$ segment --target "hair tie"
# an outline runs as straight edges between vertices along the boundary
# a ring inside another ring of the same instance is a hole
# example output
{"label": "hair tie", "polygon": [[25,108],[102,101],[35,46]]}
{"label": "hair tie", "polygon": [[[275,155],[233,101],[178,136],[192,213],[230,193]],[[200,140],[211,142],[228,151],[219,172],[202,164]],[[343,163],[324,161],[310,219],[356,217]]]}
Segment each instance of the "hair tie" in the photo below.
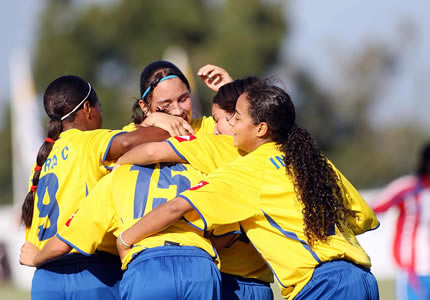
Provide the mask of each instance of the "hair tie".
{"label": "hair tie", "polygon": [[36,166],[34,169],[35,172],[36,170],[36,172],[41,170],[43,168],[41,166],[37,165]]}
{"label": "hair tie", "polygon": [[[180,78],[176,75],[169,75],[167,76],[166,76],[162,78],[158,81],[154,87],[155,89],[155,86],[159,84],[161,82],[168,79],[175,78]],[[150,91],[151,89],[151,85],[149,85],[147,89],[146,89],[142,95],[141,99],[144,100],[146,96]]]}
{"label": "hair tie", "polygon": [[52,143],[56,142],[52,139],[48,137],[46,137],[45,140],[45,142]]}
{"label": "hair tie", "polygon": [[37,185],[32,185],[31,187],[31,191],[34,192],[36,192],[37,188]]}

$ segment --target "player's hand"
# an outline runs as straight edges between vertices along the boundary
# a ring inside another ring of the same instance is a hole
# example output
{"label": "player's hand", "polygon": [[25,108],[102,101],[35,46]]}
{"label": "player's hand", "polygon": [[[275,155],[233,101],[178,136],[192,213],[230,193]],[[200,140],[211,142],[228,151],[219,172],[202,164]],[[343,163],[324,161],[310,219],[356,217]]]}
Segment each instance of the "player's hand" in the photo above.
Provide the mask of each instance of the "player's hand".
{"label": "player's hand", "polygon": [[35,266],[34,259],[39,250],[35,245],[27,241],[26,241],[22,247],[21,246],[20,260],[20,264],[33,267]]}
{"label": "player's hand", "polygon": [[197,74],[207,86],[211,89],[216,92],[218,92],[219,88],[227,83],[229,83],[233,81],[233,80],[229,74],[226,70],[220,67],[213,65],[208,64],[200,68]]}
{"label": "player's hand", "polygon": [[119,167],[122,165],[117,162],[114,167],[113,166],[112,172],[119,168]]}
{"label": "player's hand", "polygon": [[187,121],[180,117],[175,116],[160,112],[154,112],[148,115],[148,116],[140,125],[144,127],[157,127],[162,129],[168,132],[170,136],[183,136],[187,135],[194,134],[194,131],[190,124]]}
{"label": "player's hand", "polygon": [[116,241],[116,244],[119,255],[121,260],[123,260],[123,259],[131,248],[127,247],[121,243],[120,238],[119,240],[119,236]]}

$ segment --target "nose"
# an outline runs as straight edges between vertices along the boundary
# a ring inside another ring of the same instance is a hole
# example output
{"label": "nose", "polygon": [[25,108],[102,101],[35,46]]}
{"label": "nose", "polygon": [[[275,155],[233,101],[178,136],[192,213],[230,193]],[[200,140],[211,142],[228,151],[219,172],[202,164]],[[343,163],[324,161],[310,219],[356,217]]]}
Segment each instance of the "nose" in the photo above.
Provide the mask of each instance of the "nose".
{"label": "nose", "polygon": [[173,103],[172,102],[171,107],[169,110],[169,114],[180,117],[184,118],[186,114],[185,113],[184,109],[177,103]]}

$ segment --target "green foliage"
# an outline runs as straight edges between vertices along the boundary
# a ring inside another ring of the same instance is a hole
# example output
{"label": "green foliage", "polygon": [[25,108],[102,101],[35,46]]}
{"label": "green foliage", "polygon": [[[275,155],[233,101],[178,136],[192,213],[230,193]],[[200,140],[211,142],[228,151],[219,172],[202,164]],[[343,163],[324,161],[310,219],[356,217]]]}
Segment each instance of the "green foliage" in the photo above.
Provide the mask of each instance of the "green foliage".
{"label": "green foliage", "polygon": [[[114,2],[110,4],[94,4],[88,7],[76,6],[73,1],[49,1],[42,19],[39,42],[37,47],[35,68],[37,89],[41,91],[55,78],[64,74],[77,74],[96,84],[96,89],[102,102],[106,121],[103,127],[118,128],[130,120],[133,97],[139,97],[139,75],[144,66],[153,61],[162,59],[167,48],[174,45],[184,48],[189,56],[192,69],[196,73],[198,68],[208,63],[217,64],[229,69],[234,77],[250,74],[261,74],[272,64],[276,63],[281,41],[284,36],[286,28],[280,4],[259,0],[212,1],[196,0],[173,1],[169,0],[128,0]],[[200,83],[197,87],[201,99],[209,99],[211,94]],[[209,105],[203,104],[207,114]]]}
{"label": "green foliage", "polygon": [[2,154],[0,164],[0,191],[2,191],[0,194],[0,204],[10,204],[13,202],[12,195],[12,160],[11,137],[11,124],[10,109],[10,105],[4,105],[3,108],[5,113],[3,117],[4,119],[4,126],[0,126],[0,140],[7,141],[0,143],[0,153]]}

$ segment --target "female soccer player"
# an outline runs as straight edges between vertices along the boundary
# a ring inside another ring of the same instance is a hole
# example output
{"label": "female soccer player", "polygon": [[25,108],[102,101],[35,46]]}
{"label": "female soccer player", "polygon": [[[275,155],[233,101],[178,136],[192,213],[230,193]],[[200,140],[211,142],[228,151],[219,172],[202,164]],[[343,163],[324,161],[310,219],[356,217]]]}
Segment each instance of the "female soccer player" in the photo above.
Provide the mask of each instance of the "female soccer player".
{"label": "female soccer player", "polygon": [[[151,126],[159,127],[168,131],[171,136],[181,136],[199,132],[212,133],[215,125],[212,117],[204,117],[197,119],[192,119],[192,108],[191,91],[189,83],[185,76],[177,66],[170,62],[166,61],[155,61],[144,68],[141,74],[140,81],[140,88],[141,96],[135,103],[133,107],[132,123],[123,128],[125,130],[133,130],[139,125],[146,127]],[[199,75],[208,87],[216,91],[220,86],[232,81],[230,75],[223,69],[216,66],[206,65],[199,70]]]}
{"label": "female soccer player", "polygon": [[[60,230],[66,226],[68,218],[75,212],[81,200],[88,194],[99,179],[108,173],[103,164],[107,160],[115,160],[122,154],[139,143],[159,140],[161,135],[167,136],[162,129],[143,128],[130,133],[100,129],[103,120],[100,103],[94,90],[88,82],[76,76],[62,76],[51,83],[47,88],[44,95],[44,106],[49,119],[47,136],[39,151],[33,173],[30,191],[27,195],[22,208],[22,220],[26,228],[26,240],[40,248]],[[32,288],[32,299],[58,299],[64,297],[80,297],[84,294],[90,297],[98,297],[115,298],[118,293],[117,283],[121,276],[118,259],[112,255],[101,253],[90,258],[75,254],[61,260],[57,260],[39,267],[34,274]],[[101,263],[105,264],[107,272],[100,272],[99,267]]]}
{"label": "female soccer player", "polygon": [[295,124],[295,110],[289,96],[284,90],[264,82],[257,82],[239,97],[234,116],[230,121],[235,145],[249,154],[211,173],[208,178],[171,201],[158,207],[121,235],[123,243],[117,242],[121,257],[130,249],[123,244],[133,244],[165,228],[182,217],[209,230],[216,224],[228,224],[238,221],[250,240],[271,267],[280,286],[283,297],[299,299],[379,299],[376,280],[370,271],[370,260],[354,236],[375,228],[379,225],[373,212],[353,187],[322,154],[307,131]]}
{"label": "female soccer player", "polygon": [[[149,76],[148,74],[157,77],[164,75],[171,76],[170,78],[160,77],[157,84],[153,79],[151,82],[151,86],[146,93],[142,98],[146,99],[149,106],[154,103],[153,107],[157,107],[159,99],[162,99],[164,104],[169,104],[169,107],[163,107],[164,110],[169,113],[177,114],[178,116],[186,118],[191,115],[191,110],[187,114],[183,114],[184,110],[180,105],[186,102],[189,102],[189,88],[184,88],[188,83],[186,79],[177,67],[170,63],[166,62],[155,62],[147,67],[142,74],[142,78],[145,78]],[[221,71],[215,68],[210,72],[214,75],[221,78],[222,80],[216,79],[216,82],[212,81],[210,83],[214,88],[224,80],[230,78],[228,74],[225,70],[221,69]],[[52,258],[61,256],[68,253],[72,248],[66,244],[66,247],[61,248],[61,245],[55,248],[55,253]],[[112,252],[111,242],[109,246],[109,238],[101,242],[98,246],[97,250],[104,250],[108,252]],[[23,248],[23,254],[21,257],[21,261],[25,264],[31,265],[26,258],[26,252],[30,247],[30,251],[35,250],[39,250],[31,247],[31,244],[27,243]],[[76,231],[71,231],[76,233],[80,239],[78,238],[77,244],[82,243],[83,236],[82,232],[79,228],[75,226]],[[143,173],[138,176],[141,180],[151,180],[151,176],[143,172]],[[202,128],[202,121],[195,121],[194,124],[196,124],[196,130]],[[85,240],[91,243],[95,243],[95,237],[92,238],[87,236]],[[212,74],[208,74],[205,70],[201,76],[208,80],[208,77]],[[162,84],[161,89],[158,83],[163,81],[165,80],[167,81]],[[188,100],[182,100],[181,96],[187,98]],[[182,93],[180,97],[176,97],[178,93]],[[160,135],[160,137],[162,140],[165,135]],[[138,127],[133,126],[133,131]],[[148,109],[149,114],[151,114],[151,110]],[[134,176],[137,172],[132,172]],[[149,176],[141,177],[145,174]],[[180,131],[176,131],[176,133],[181,133]],[[178,81],[178,77],[182,82]],[[175,179],[179,178],[175,175]],[[94,219],[90,216],[90,220]],[[167,72],[167,75],[162,72]],[[205,122],[210,124],[212,122]],[[82,252],[86,255],[88,253]],[[68,215],[71,216],[72,212]],[[181,130],[178,127],[177,130]],[[40,261],[41,264],[44,261]],[[40,245],[39,248],[42,246],[44,245]],[[165,127],[168,129],[170,127]],[[116,251],[116,250],[116,248],[113,248]],[[162,114],[163,116],[166,114]],[[141,129],[137,131],[141,131]],[[123,152],[119,153],[122,154]],[[170,196],[173,197],[174,195]]]}
{"label": "female soccer player", "polygon": [[[209,173],[241,156],[241,153],[233,146],[231,137],[215,138],[211,135],[196,134],[192,139],[188,140],[177,138],[169,138],[168,143],[162,142],[147,143],[144,147],[138,146],[121,157],[117,163],[138,164],[142,165],[164,161],[173,161],[177,162],[188,161],[196,168],[204,172]],[[260,255],[254,248],[244,234],[240,238],[226,247],[219,249],[217,248],[221,263],[222,289],[222,299],[273,299],[273,293],[270,285],[273,281],[272,272]],[[247,87],[256,82],[257,77],[250,77],[245,79],[235,80],[234,82],[223,85],[213,99],[212,116],[216,124],[215,129],[216,134],[232,135],[230,127],[226,121],[235,113],[235,105],[239,96],[246,91]],[[219,239],[215,238],[218,232],[213,232],[212,242],[217,245]],[[232,239],[228,235],[224,239]]]}

